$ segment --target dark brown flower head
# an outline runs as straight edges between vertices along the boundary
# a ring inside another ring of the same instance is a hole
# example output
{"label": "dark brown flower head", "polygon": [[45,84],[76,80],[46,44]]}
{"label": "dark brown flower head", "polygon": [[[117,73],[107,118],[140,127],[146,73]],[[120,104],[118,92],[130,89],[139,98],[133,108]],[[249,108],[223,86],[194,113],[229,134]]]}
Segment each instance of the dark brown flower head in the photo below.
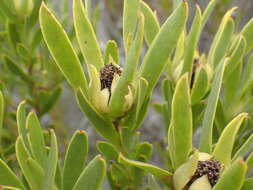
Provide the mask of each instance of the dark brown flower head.
{"label": "dark brown flower head", "polygon": [[107,64],[105,64],[105,66],[100,70],[100,74],[101,90],[105,89],[103,88],[108,88],[110,92],[111,91],[111,87],[113,79],[115,74],[118,74],[120,76],[122,72],[122,69],[118,66],[115,65],[111,63]]}
{"label": "dark brown flower head", "polygon": [[221,165],[219,161],[213,160],[208,160],[206,161],[199,161],[198,164],[197,169],[190,182],[189,183],[191,184],[196,180],[201,177],[205,175],[207,175],[209,181],[212,187],[216,184],[220,176],[221,169]]}

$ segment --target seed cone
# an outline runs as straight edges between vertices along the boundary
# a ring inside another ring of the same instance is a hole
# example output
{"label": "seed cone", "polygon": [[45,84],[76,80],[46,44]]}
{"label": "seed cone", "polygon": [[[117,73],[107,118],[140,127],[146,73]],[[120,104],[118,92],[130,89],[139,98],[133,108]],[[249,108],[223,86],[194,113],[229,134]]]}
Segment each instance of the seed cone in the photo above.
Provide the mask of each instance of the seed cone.
{"label": "seed cone", "polygon": [[114,78],[114,75],[117,74],[120,76],[122,72],[121,68],[120,67],[115,65],[111,63],[107,64],[100,70],[100,74],[101,90],[102,90],[106,88],[110,89],[109,90],[109,92],[111,92],[111,88],[112,82]]}
{"label": "seed cone", "polygon": [[219,161],[213,160],[208,160],[204,161],[198,161],[198,164],[197,169],[195,173],[192,178],[187,185],[188,187],[196,180],[201,177],[205,175],[207,175],[209,181],[212,187],[216,184],[219,178],[221,169],[221,165]]}

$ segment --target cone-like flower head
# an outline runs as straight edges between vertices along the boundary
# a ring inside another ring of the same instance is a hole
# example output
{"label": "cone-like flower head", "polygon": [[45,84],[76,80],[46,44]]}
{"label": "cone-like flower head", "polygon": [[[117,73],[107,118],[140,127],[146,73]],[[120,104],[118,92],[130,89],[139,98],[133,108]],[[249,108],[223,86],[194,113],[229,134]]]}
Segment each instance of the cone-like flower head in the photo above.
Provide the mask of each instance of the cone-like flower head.
{"label": "cone-like flower head", "polygon": [[173,179],[175,190],[211,190],[212,188],[217,182],[220,176],[221,170],[221,163],[218,161],[213,159],[211,155],[205,153],[201,153],[195,152],[193,156],[190,157],[189,161],[184,164],[178,168],[175,172]]}
{"label": "cone-like flower head", "polygon": [[114,76],[118,75],[119,76],[121,75],[122,71],[120,67],[114,64],[110,63],[108,64],[106,64],[100,71],[100,78],[101,86],[101,90],[108,88],[109,92],[111,92],[111,88],[114,77]]}
{"label": "cone-like flower head", "polygon": [[[122,68],[116,64],[112,63],[107,63],[109,64],[105,64],[103,68],[101,68],[99,72],[93,65],[89,65],[90,82],[89,87],[89,97],[91,102],[98,112],[105,114],[110,114],[109,111],[109,106],[111,98],[113,94],[121,76],[122,72]],[[133,103],[133,90],[129,85],[128,92],[125,96],[125,101],[123,105],[122,106],[122,115],[126,112],[132,107]]]}

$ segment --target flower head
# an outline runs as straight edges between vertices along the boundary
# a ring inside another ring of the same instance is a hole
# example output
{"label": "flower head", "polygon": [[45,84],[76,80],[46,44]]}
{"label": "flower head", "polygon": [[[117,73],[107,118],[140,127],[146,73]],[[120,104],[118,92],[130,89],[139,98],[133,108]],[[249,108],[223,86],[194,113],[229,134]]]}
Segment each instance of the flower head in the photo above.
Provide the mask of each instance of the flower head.
{"label": "flower head", "polygon": [[213,159],[211,155],[204,153],[200,153],[196,152],[190,158],[187,162],[178,168],[175,172],[173,179],[175,190],[195,190],[199,189],[204,190],[210,190],[216,184],[219,179],[222,167],[221,163],[218,161]]}
{"label": "flower head", "polygon": [[115,75],[119,75],[120,76],[122,72],[122,69],[118,66],[114,64],[110,63],[109,64],[105,64],[105,66],[100,70],[100,74],[101,90],[102,90],[106,88],[108,88],[109,92],[111,92],[111,88],[113,80]]}
{"label": "flower head", "polygon": [[[118,65],[114,63],[109,63],[104,65],[104,67],[100,69],[100,71],[97,70],[93,65],[89,65],[88,68],[90,77],[89,92],[89,98],[91,102],[98,112],[105,114],[110,114],[110,110],[109,109],[111,98],[120,79],[123,69]],[[133,103],[134,96],[133,93],[133,89],[129,87],[128,90],[127,94],[125,95],[124,102],[122,105],[122,115],[126,112],[132,107]]]}
{"label": "flower head", "polygon": [[211,160],[202,161],[198,161],[197,169],[189,182],[188,181],[187,187],[190,187],[195,181],[203,176],[207,176],[208,180],[210,183],[212,187],[216,184],[220,176],[221,166],[220,162],[216,160],[211,159]]}

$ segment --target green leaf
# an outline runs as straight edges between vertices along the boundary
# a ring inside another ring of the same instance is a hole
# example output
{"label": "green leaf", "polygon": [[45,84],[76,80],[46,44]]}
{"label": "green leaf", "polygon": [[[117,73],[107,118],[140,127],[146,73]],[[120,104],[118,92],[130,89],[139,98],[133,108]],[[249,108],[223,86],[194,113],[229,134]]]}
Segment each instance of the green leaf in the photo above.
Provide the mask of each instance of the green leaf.
{"label": "green leaf", "polygon": [[236,161],[226,170],[224,172],[220,178],[217,183],[214,187],[213,190],[237,190],[241,189],[241,188],[243,184],[245,175],[247,170],[247,166],[245,162],[244,163],[242,159],[239,159]]}
{"label": "green leaf", "polygon": [[19,163],[19,165],[31,189],[40,189],[39,184],[37,184],[34,180],[34,175],[30,170],[30,169],[27,164],[27,161],[30,157],[29,153],[24,144],[23,140],[21,136],[20,135],[16,141],[16,153],[17,159]]}
{"label": "green leaf", "polygon": [[172,122],[170,122],[167,132],[169,133],[167,133],[168,141],[168,145],[169,151],[168,149],[169,154],[169,158],[171,162],[171,166],[172,166],[174,172],[175,167],[176,168],[174,164],[176,163],[175,158],[176,158],[175,153],[175,145],[174,134],[173,129]]}
{"label": "green leaf", "polygon": [[29,134],[28,136],[32,154],[35,159],[40,165],[43,168],[45,168],[47,163],[47,156],[44,139],[42,130],[38,119],[35,113],[34,112],[30,112],[27,118],[26,123],[26,128],[29,129]]}
{"label": "green leaf", "polygon": [[248,157],[246,161],[248,168],[248,172],[246,173],[250,174],[252,172],[253,168],[253,151]]}
{"label": "green leaf", "polygon": [[123,148],[122,148],[125,152],[129,152],[133,150],[135,148],[138,141],[138,138],[135,138],[139,136],[138,135],[136,136],[134,132],[130,131],[130,129],[126,127],[121,127],[119,131],[120,138],[121,142]]}
{"label": "green leaf", "polygon": [[24,19],[28,17],[31,13],[33,9],[33,0],[15,0],[14,2],[14,6],[16,13],[20,19]]}
{"label": "green leaf", "polygon": [[0,159],[0,184],[3,186],[10,186],[18,188],[25,190],[25,187],[24,186],[15,174],[11,170],[5,162],[4,164],[4,161]]}
{"label": "green leaf", "polygon": [[28,60],[31,58],[29,50],[22,44],[18,44],[17,47],[17,52],[18,54],[25,63],[27,63],[31,60]]}
{"label": "green leaf", "polygon": [[144,120],[146,114],[148,110],[149,104],[149,100],[148,98],[145,102],[144,100],[144,103],[140,108],[136,115],[136,121],[131,130],[134,131],[140,127]]}
{"label": "green leaf", "polygon": [[119,162],[123,164],[128,164],[137,167],[146,171],[157,177],[168,184],[172,184],[172,174],[169,172],[156,166],[142,162],[138,161],[130,160],[126,158],[121,154],[120,154],[119,158]]}
{"label": "green leaf", "polygon": [[219,133],[220,134],[221,134],[225,127],[227,123],[227,119],[225,113],[224,105],[222,103],[220,98],[219,98],[216,111],[215,120],[215,126],[216,126]]}
{"label": "green leaf", "polygon": [[97,148],[99,152],[105,156],[106,160],[110,161],[112,160],[117,161],[118,159],[118,152],[116,148],[111,144],[107,142],[103,141],[99,141],[97,144]]}
{"label": "green leaf", "polygon": [[67,190],[72,189],[81,173],[85,165],[86,159],[87,159],[88,149],[88,137],[85,131],[77,131],[73,136],[69,144],[65,158],[64,164],[63,175],[63,190]]}
{"label": "green leaf", "polygon": [[55,184],[55,178],[57,165],[58,159],[58,149],[57,140],[55,134],[53,130],[50,131],[51,139],[51,146],[47,162],[47,165],[45,169],[45,176],[43,179],[43,190],[52,190]]}
{"label": "green leaf", "polygon": [[231,158],[233,147],[235,140],[237,134],[243,121],[247,116],[249,114],[243,113],[241,113],[228,124],[222,133],[217,143],[213,152],[213,154],[214,158],[218,160],[222,163],[227,166],[230,165],[231,161]]}
{"label": "green leaf", "polygon": [[203,29],[205,25],[209,19],[209,18],[211,15],[214,9],[218,2],[218,0],[210,0],[204,12],[202,22],[202,29]]}
{"label": "green leaf", "polygon": [[[225,114],[230,115],[235,115],[235,113],[233,113],[234,109],[233,108],[233,102],[238,102],[235,100],[239,100],[237,98],[238,88],[240,85],[241,74],[243,69],[242,61],[240,61],[237,65],[237,66],[234,70],[228,77],[224,83],[224,107],[228,108],[227,113]],[[224,73],[224,75],[226,71],[225,69]]]}
{"label": "green leaf", "polygon": [[163,96],[166,101],[164,103],[164,108],[163,112],[164,116],[164,123],[167,133],[171,122],[171,107],[172,99],[174,91],[175,85],[173,81],[167,78],[165,78],[162,83],[162,92]]}
{"label": "green leaf", "polygon": [[233,157],[233,160],[237,159],[238,157],[242,157],[244,158],[250,154],[252,152],[253,148],[253,134],[251,134],[249,138],[245,141],[238,151],[237,151]]}
{"label": "green leaf", "polygon": [[26,103],[27,102],[23,101],[19,104],[17,111],[17,122],[18,132],[19,134],[22,138],[24,142],[25,147],[30,151],[31,151],[31,149],[28,138],[27,133],[28,133],[28,129],[26,127]]}
{"label": "green leaf", "polygon": [[4,114],[4,99],[3,94],[0,89],[0,154],[1,154],[3,150],[2,149],[2,130],[3,126]]}
{"label": "green leaf", "polygon": [[42,167],[34,160],[32,158],[28,158],[26,162],[28,170],[30,170],[30,173],[34,174],[32,175],[34,183],[36,183],[39,188],[38,190],[42,190],[43,180],[44,175],[44,171]]}
{"label": "green leaf", "polygon": [[137,21],[137,15],[139,7],[140,2],[139,1],[141,0],[125,0],[124,2],[123,19],[123,40],[124,46],[127,52],[128,42],[129,44],[128,39],[129,35],[134,35],[136,29]]}
{"label": "green leaf", "polygon": [[177,168],[181,165],[187,161],[190,151],[191,153],[192,147],[192,115],[190,98],[190,94],[188,78],[188,74],[184,74],[179,80],[176,86],[176,87],[172,101],[172,121],[171,126],[173,129],[174,142],[175,150],[174,149],[175,154],[173,159],[174,163],[174,167]]}
{"label": "green leaf", "polygon": [[110,63],[111,59],[110,61],[110,57],[117,63],[115,64],[119,64],[119,50],[116,42],[112,40],[109,40],[106,45],[105,53],[104,58],[104,63],[106,64]]}
{"label": "green leaf", "polygon": [[62,183],[63,177],[61,164],[59,159],[58,161],[56,170],[55,179],[55,187],[56,187],[61,190],[63,189],[62,186],[64,185]]}
{"label": "green leaf", "polygon": [[249,190],[253,189],[253,178],[250,178],[245,180],[242,188],[240,189],[243,190]]}
{"label": "green leaf", "polygon": [[92,9],[91,11],[92,6],[91,8],[92,3],[91,2],[93,1],[89,0],[85,0],[85,6],[87,13],[88,18],[90,19],[91,17],[91,13]]}
{"label": "green leaf", "polygon": [[40,27],[33,35],[31,42],[31,50],[33,50],[39,46],[43,38],[42,33]]}
{"label": "green leaf", "polygon": [[209,77],[207,71],[204,66],[200,66],[200,68],[198,68],[195,74],[194,83],[191,92],[191,101],[192,105],[199,103],[200,100],[204,97],[207,92],[209,88]]}
{"label": "green leaf", "polygon": [[173,8],[176,9],[180,4],[183,0],[173,0]]}
{"label": "green leaf", "polygon": [[10,21],[7,21],[7,30],[8,38],[14,49],[15,51],[15,49],[17,45],[17,44],[21,42],[19,33],[18,26],[14,23]]}
{"label": "green leaf", "polygon": [[99,190],[102,184],[103,180],[105,176],[106,170],[106,164],[103,158],[99,155],[93,159],[87,166],[83,171],[77,181],[73,189],[74,190]]}
{"label": "green leaf", "polygon": [[148,45],[150,46],[155,37],[158,33],[160,29],[160,25],[156,15],[147,4],[143,1],[141,1],[140,4],[140,10],[144,15],[145,20],[144,29],[144,33],[145,39]]}
{"label": "green leaf", "polygon": [[238,65],[242,60],[244,56],[245,52],[246,44],[245,38],[242,36],[240,36],[239,39],[237,46],[235,47],[234,48],[232,55],[230,56],[230,60],[227,64],[225,68],[224,75],[224,81],[226,81],[231,73],[236,69]]}
{"label": "green leaf", "polygon": [[251,89],[253,78],[253,53],[248,59],[246,63],[246,65],[244,71],[244,72],[241,78],[240,89],[238,93],[238,98],[241,98],[247,91]]}
{"label": "green leaf", "polygon": [[193,64],[194,60],[194,54],[197,47],[200,35],[201,26],[202,18],[200,7],[197,4],[196,8],[195,17],[188,36],[187,37],[186,42],[185,55],[184,62],[182,70],[182,74],[188,72],[189,77],[189,81],[191,80]]}
{"label": "green leaf", "polygon": [[76,54],[66,33],[63,29],[61,25],[54,16],[49,10],[43,2],[40,9],[40,23],[43,36],[50,51],[57,65],[64,75],[67,80],[73,88],[81,88],[86,95],[87,92],[87,82],[83,71],[80,63]]}
{"label": "green leaf", "polygon": [[95,5],[92,16],[91,20],[92,22],[93,27],[95,31],[95,33],[97,33],[98,27],[99,21],[100,23],[101,13],[101,7],[99,3]]}
{"label": "green leaf", "polygon": [[227,49],[228,49],[232,35],[234,31],[234,25],[235,25],[233,20],[231,17],[231,15],[235,9],[236,8],[233,8],[224,15],[226,16],[224,16],[221,24],[218,31],[215,36],[209,52],[208,58],[208,62],[215,67],[219,64],[221,60],[225,57]]}
{"label": "green leaf", "polygon": [[112,185],[115,189],[117,186],[124,187],[129,186],[129,182],[130,181],[126,180],[127,176],[126,171],[123,166],[118,164],[119,163],[112,162],[110,165],[108,173],[109,176],[110,174]]}
{"label": "green leaf", "polygon": [[32,13],[31,14],[29,18],[27,18],[27,22],[29,26],[30,27],[34,26],[37,22],[38,20],[39,14],[38,14],[40,6],[42,2],[42,1],[46,2],[49,0],[33,0],[33,4],[34,4]]}
{"label": "green leaf", "polygon": [[99,70],[103,67],[104,63],[103,62],[103,58],[96,38],[95,33],[86,13],[87,9],[86,7],[86,9],[83,7],[82,0],[74,0],[73,3],[73,13],[74,25],[78,42],[82,53],[84,57],[86,64],[91,64],[95,66],[97,70]]}
{"label": "green leaf", "polygon": [[170,79],[166,78],[165,78],[162,83],[162,90],[163,96],[166,101],[171,102],[174,90],[174,86],[172,81]]}
{"label": "green leaf", "polygon": [[186,44],[186,28],[184,28],[182,32],[181,30],[181,34],[177,43],[175,51],[173,58],[173,60],[168,60],[168,62],[166,68],[164,69],[168,74],[173,76],[173,80],[176,81],[180,78],[180,72],[182,68],[183,62],[182,60],[185,52]]}
{"label": "green leaf", "polygon": [[[146,97],[146,93],[148,89],[148,83],[146,79],[141,77],[138,82],[137,95],[137,101],[136,112],[135,117],[136,115],[135,121],[139,119],[141,117],[139,117],[141,113],[144,113],[140,111],[142,111],[143,102],[145,102]],[[135,130],[137,126],[134,127],[134,124],[132,127],[132,130]]]}
{"label": "green leaf", "polygon": [[3,190],[20,190],[20,188],[18,188],[7,186],[2,186],[1,187],[5,189]]}
{"label": "green leaf", "polygon": [[[147,97],[150,93],[154,87],[158,80],[166,64],[169,57],[172,53],[183,30],[184,29],[188,14],[188,5],[184,0],[179,7],[174,11],[164,24],[158,34],[157,34],[144,58],[141,68],[140,75],[147,80],[149,85],[146,94]],[[171,28],[173,28],[173,32],[171,32]]]}
{"label": "green leaf", "polygon": [[223,76],[225,64],[227,60],[224,60],[226,61],[220,63],[216,69],[213,83],[211,89],[210,95],[208,97],[208,101],[206,109],[204,115],[202,125],[202,132],[201,134],[199,147],[201,152],[211,153],[212,149],[212,139],[213,127],[214,119],[216,111],[218,101],[220,93]]}
{"label": "green leaf", "polygon": [[139,144],[136,149],[136,154],[138,159],[138,157],[143,157],[143,155],[146,159],[147,160],[151,157],[153,146],[153,145],[147,142],[142,142],[144,143]]}
{"label": "green leaf", "polygon": [[119,138],[117,133],[112,123],[106,120],[98,113],[96,111],[90,104],[87,99],[83,94],[81,90],[79,89],[76,93],[76,97],[78,101],[78,103],[81,109],[93,126],[97,131],[100,135],[107,139],[108,141],[117,146],[119,145]]}
{"label": "green leaf", "polygon": [[252,49],[253,45],[252,32],[253,34],[253,17],[244,27],[241,33],[245,38],[247,43],[246,50],[246,52],[248,52]]}
{"label": "green leaf", "polygon": [[2,11],[4,15],[8,17],[8,19],[14,20],[15,18],[16,20],[16,17],[12,9],[11,11],[8,5],[6,5],[6,1],[2,0],[0,2],[0,6]]}
{"label": "green leaf", "polygon": [[33,82],[32,78],[26,73],[25,72],[23,69],[9,58],[5,56],[4,57],[4,61],[9,71],[13,74],[20,77],[21,79],[29,85],[31,85]]}
{"label": "green leaf", "polygon": [[116,89],[112,91],[112,93],[109,105],[109,113],[113,116],[120,116],[124,113],[124,109],[125,97],[129,92],[129,88],[133,80],[136,73],[138,62],[140,57],[143,40],[144,24],[144,18],[142,14],[140,14],[139,17],[139,24],[137,33],[135,39],[126,56],[126,62],[123,71],[117,84],[115,88]]}

